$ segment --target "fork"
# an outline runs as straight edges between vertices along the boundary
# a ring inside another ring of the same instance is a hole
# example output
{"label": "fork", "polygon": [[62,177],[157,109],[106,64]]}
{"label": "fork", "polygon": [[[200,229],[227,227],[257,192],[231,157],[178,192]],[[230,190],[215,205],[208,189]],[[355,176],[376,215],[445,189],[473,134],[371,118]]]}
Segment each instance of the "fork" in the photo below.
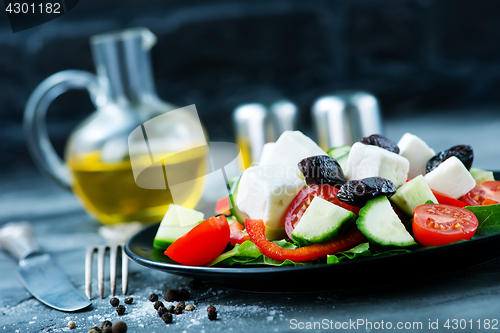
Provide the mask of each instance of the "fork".
{"label": "fork", "polygon": [[110,257],[110,277],[111,293],[113,297],[116,292],[116,277],[117,255],[120,249],[122,252],[122,290],[123,294],[126,294],[128,286],[128,259],[125,254],[123,244],[117,244],[113,245],[109,245],[91,246],[87,248],[85,263],[85,288],[86,296],[91,300],[92,268],[93,255],[97,251],[97,256],[98,286],[100,298],[104,298],[104,274],[105,256],[109,249]]}

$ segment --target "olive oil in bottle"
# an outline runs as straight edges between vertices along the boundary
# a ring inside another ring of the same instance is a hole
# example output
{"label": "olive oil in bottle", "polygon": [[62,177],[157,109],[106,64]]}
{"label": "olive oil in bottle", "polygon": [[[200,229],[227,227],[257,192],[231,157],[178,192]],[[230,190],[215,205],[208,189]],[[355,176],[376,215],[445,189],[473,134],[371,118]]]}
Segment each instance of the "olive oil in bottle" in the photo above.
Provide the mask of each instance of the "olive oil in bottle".
{"label": "olive oil in bottle", "polygon": [[203,176],[206,165],[206,149],[191,149],[188,153],[171,156],[151,165],[151,156],[142,156],[141,161],[148,167],[139,175],[137,183],[134,177],[130,160],[126,160],[115,162],[102,162],[99,152],[90,153],[82,156],[73,156],[68,165],[72,175],[72,188],[86,210],[98,220],[105,224],[113,224],[121,222],[139,221],[145,223],[159,222],[173,201],[171,192],[166,181],[166,189],[149,189],[143,188],[138,185],[158,181],[157,174],[164,174],[164,169],[169,171],[169,173],[186,175],[191,181],[183,183],[184,187],[180,195],[176,191],[175,204],[194,209],[202,194],[203,184]]}

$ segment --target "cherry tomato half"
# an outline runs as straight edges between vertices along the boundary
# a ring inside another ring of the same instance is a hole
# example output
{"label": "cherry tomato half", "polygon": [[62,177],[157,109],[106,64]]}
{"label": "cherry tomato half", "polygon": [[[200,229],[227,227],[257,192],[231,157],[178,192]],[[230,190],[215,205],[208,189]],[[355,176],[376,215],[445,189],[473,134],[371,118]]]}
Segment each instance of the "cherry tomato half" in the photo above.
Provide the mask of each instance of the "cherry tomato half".
{"label": "cherry tomato half", "polygon": [[425,246],[435,246],[448,244],[460,240],[467,240],[471,238],[475,232],[478,226],[478,221],[473,213],[465,209],[453,206],[441,204],[426,204],[415,207],[412,226],[414,235],[418,242]]}
{"label": "cherry tomato half", "polygon": [[470,191],[461,198],[468,206],[474,206],[496,204],[500,202],[500,181],[488,181],[476,186]]}
{"label": "cherry tomato half", "polygon": [[222,253],[228,244],[230,237],[230,230],[229,225],[225,216],[219,215],[205,220],[178,239],[167,248],[165,254],[176,262],[186,265],[197,266],[209,263]]}
{"label": "cherry tomato half", "polygon": [[285,230],[289,238],[292,239],[291,234],[297,224],[312,201],[316,196],[320,197],[330,202],[355,213],[357,215],[359,215],[359,207],[352,206],[340,201],[336,196],[338,189],[330,185],[325,184],[321,185],[313,185],[305,188],[300,191],[289,205],[285,214]]}

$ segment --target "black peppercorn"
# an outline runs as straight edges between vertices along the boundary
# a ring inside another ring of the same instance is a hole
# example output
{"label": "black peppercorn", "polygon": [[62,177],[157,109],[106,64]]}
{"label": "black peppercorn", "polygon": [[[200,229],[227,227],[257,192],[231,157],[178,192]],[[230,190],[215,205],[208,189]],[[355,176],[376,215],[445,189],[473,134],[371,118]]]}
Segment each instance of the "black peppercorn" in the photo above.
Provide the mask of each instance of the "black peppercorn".
{"label": "black peppercorn", "polygon": [[118,321],[114,323],[112,327],[112,333],[126,333],[128,328],[125,322],[121,321]]}
{"label": "black peppercorn", "polygon": [[167,308],[167,311],[170,313],[174,313],[175,309],[175,306],[171,305]]}
{"label": "black peppercorn", "polygon": [[110,304],[114,307],[118,306],[119,304],[119,300],[116,298],[114,297],[110,299]]}
{"label": "black peppercorn", "polygon": [[127,297],[129,298],[125,298],[124,303],[127,304],[132,304],[133,302],[133,298],[131,297]]}
{"label": "black peppercorn", "polygon": [[152,293],[149,297],[149,301],[154,302],[158,301],[158,295],[157,295],[153,293],[153,295]]}
{"label": "black peppercorn", "polygon": [[212,305],[211,305],[207,308],[207,312],[211,310],[216,311],[216,308]]}
{"label": "black peppercorn", "polygon": [[165,314],[161,317],[163,321],[167,324],[172,323],[173,318],[172,314],[168,313]]}
{"label": "black peppercorn", "polygon": [[155,310],[158,310],[160,306],[161,307],[164,307],[164,304],[160,301],[156,301],[153,306],[154,306]]}
{"label": "black peppercorn", "polygon": [[126,309],[125,306],[121,305],[120,305],[116,307],[116,312],[119,314],[117,315],[122,315],[124,314]]}
{"label": "black peppercorn", "polygon": [[217,312],[215,310],[211,309],[208,312],[208,316],[209,320],[216,320],[217,318]]}
{"label": "black peppercorn", "polygon": [[186,306],[184,301],[180,301],[177,305],[176,308],[180,308],[184,310]]}
{"label": "black peppercorn", "polygon": [[159,307],[157,311],[158,315],[158,316],[162,317],[164,314],[168,313],[168,310],[163,306],[161,307]]}
{"label": "black peppercorn", "polygon": [[174,310],[174,312],[176,315],[184,313],[183,312],[183,308],[177,308],[177,306]]}
{"label": "black peppercorn", "polygon": [[112,326],[112,322],[107,320],[103,322],[102,322],[100,326],[101,329],[103,329],[107,327],[111,327]]}

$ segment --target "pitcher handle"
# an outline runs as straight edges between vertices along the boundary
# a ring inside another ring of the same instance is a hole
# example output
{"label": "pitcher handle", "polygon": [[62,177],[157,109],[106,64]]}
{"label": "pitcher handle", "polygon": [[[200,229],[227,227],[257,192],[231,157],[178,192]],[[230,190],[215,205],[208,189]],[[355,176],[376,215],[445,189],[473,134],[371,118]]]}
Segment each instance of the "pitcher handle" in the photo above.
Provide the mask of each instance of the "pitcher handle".
{"label": "pitcher handle", "polygon": [[68,168],[57,154],[50,141],[48,135],[45,118],[48,109],[53,100],[67,91],[73,89],[87,89],[93,103],[97,108],[98,94],[98,85],[96,76],[89,72],[77,70],[67,70],[56,73],[47,78],[37,86],[29,98],[24,111],[24,130],[28,149],[35,163],[43,173],[45,173],[52,178],[62,186],[69,189],[71,184],[70,175]]}

